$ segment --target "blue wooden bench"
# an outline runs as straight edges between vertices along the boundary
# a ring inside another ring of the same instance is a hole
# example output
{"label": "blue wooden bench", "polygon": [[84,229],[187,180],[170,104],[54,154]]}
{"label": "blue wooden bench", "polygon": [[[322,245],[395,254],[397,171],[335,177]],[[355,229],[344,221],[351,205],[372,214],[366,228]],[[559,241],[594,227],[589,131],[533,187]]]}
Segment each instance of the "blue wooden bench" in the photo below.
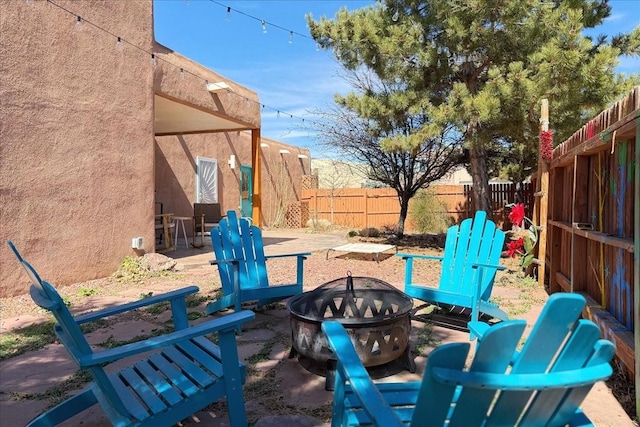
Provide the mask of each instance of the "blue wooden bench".
{"label": "blue wooden bench", "polygon": [[[88,370],[94,379],[87,388],[32,420],[28,426],[49,426],[58,424],[98,403],[114,426],[171,426],[219,399],[226,398],[231,426],[247,426],[242,389],[245,379],[244,365],[239,362],[235,337],[236,331],[244,323],[253,319],[255,315],[250,311],[237,312],[196,326],[188,326],[185,296],[198,292],[198,288],[194,286],[80,316],[74,318],[53,286],[42,280],[34,268],[24,260],[13,244],[8,243],[31,280],[31,296],[36,304],[52,313],[56,319],[55,332],[80,369]],[[170,301],[175,331],[164,335],[106,350],[93,351],[78,325],[165,301]],[[125,358],[143,353],[145,357],[114,373],[106,373],[105,366]],[[214,344],[205,335],[217,332],[218,344]],[[149,350],[158,350],[150,355]]]}

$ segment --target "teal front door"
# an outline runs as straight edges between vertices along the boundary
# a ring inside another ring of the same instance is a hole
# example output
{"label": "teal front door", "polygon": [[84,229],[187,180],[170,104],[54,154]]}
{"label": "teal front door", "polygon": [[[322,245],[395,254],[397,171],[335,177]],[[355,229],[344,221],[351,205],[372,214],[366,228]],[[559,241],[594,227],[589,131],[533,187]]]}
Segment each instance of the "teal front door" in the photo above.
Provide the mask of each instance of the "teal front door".
{"label": "teal front door", "polygon": [[241,209],[241,216],[246,217],[252,217],[252,170],[251,166],[245,165],[241,165],[240,170],[240,181],[241,203],[240,205]]}

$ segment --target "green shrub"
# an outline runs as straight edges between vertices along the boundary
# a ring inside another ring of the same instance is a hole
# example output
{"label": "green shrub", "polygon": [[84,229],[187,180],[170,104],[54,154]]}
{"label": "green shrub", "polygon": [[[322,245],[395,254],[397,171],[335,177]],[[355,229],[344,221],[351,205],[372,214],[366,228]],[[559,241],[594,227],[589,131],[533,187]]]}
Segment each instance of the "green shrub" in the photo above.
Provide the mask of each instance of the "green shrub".
{"label": "green shrub", "polygon": [[97,289],[92,288],[80,287],[78,290],[78,296],[86,297],[91,296],[97,294]]}
{"label": "green shrub", "polygon": [[397,223],[395,224],[387,224],[382,226],[382,233],[385,235],[396,235],[398,232],[398,225]]}
{"label": "green shrub", "polygon": [[142,257],[137,257],[127,256],[122,262],[118,270],[114,273],[115,277],[118,282],[139,282],[152,276],[151,272],[143,267],[141,263]]}
{"label": "green shrub", "polygon": [[359,233],[361,237],[378,237],[380,236],[380,232],[377,228],[373,227],[367,227],[369,228],[365,228],[361,229]]}
{"label": "green shrub", "polygon": [[447,212],[445,204],[430,190],[421,190],[414,198],[409,215],[417,226],[419,232],[424,233],[441,233],[446,232],[451,225],[451,219]]}
{"label": "green shrub", "polygon": [[358,232],[354,230],[352,230],[348,232],[348,237],[354,237],[358,235]]}
{"label": "green shrub", "polygon": [[330,222],[324,219],[309,219],[306,224],[306,227],[310,228],[314,232],[331,230],[332,226]]}

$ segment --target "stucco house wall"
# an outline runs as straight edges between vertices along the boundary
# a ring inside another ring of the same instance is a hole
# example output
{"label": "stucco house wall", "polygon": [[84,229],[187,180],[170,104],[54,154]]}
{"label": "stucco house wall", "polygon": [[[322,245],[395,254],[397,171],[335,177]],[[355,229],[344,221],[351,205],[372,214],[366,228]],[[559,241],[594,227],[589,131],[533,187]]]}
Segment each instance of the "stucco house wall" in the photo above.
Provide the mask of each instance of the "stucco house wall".
{"label": "stucco house wall", "polygon": [[115,271],[123,258],[131,253],[131,236],[142,236],[153,246],[154,160],[153,71],[150,59],[131,47],[116,48],[116,38],[89,25],[87,20],[151,51],[153,43],[152,1],[121,2],[117,1],[85,2],[58,0],[59,5],[75,12],[81,20],[48,2],[0,1],[0,115],[2,122],[0,129],[0,296],[27,292],[27,281],[4,242],[11,239],[47,279],[58,285],[107,276]]}
{"label": "stucco house wall", "polygon": [[[156,182],[155,197],[157,202],[162,203],[164,212],[169,212],[179,216],[191,216],[196,196],[196,160],[198,156],[216,159],[218,164],[218,199],[223,211],[240,210],[240,165],[252,165],[251,131],[224,130],[219,132],[189,133],[156,136]],[[161,45],[156,46],[158,65],[155,69],[155,80],[156,94],[228,118],[247,129],[260,128],[260,114],[261,106],[256,93],[234,82],[229,82],[230,90],[217,93],[208,93],[205,82],[228,81],[224,77]],[[273,226],[288,203],[300,200],[302,176],[310,173],[310,151],[261,137],[260,151],[262,187],[261,192],[262,213],[261,224]],[[236,167],[232,170],[228,163],[231,155],[235,156]],[[290,152],[285,154],[281,150]]]}
{"label": "stucco house wall", "polygon": [[271,139],[262,138],[261,145],[262,193],[263,206],[262,213],[262,223],[269,227],[284,226],[283,220],[290,204],[301,201],[302,184],[303,176],[311,175],[311,156],[309,150],[291,146]]}
{"label": "stucco house wall", "polygon": [[[156,137],[156,200],[162,203],[164,211],[180,216],[190,216],[193,212],[193,205],[196,195],[196,158],[200,156],[218,160],[218,200],[223,211],[240,210],[240,165],[251,165],[251,135],[244,131],[227,132]],[[302,177],[309,174],[310,152],[306,150],[262,137],[261,149],[262,191],[262,224],[271,227],[278,216],[278,209],[282,206],[300,200]],[[236,157],[236,167],[232,170],[228,162],[231,155]],[[283,149],[290,153],[279,153]]]}
{"label": "stucco house wall", "polygon": [[[201,133],[160,134],[155,136],[155,201],[162,204],[164,213],[172,213],[178,216],[193,216],[193,204],[196,200],[196,175],[197,157],[212,158],[218,160],[218,200],[223,210],[239,209],[239,184],[240,164],[251,164],[251,136],[243,130],[220,131]],[[155,69],[154,80],[155,94],[226,119],[230,118],[243,129],[258,129],[260,125],[260,104],[256,93],[234,82],[229,83],[232,89],[228,92],[210,93],[206,87],[206,82],[229,81],[222,76],[164,46],[156,44],[158,65]],[[227,163],[230,155],[236,155],[236,168],[232,170]],[[193,224],[187,224],[190,230]]]}
{"label": "stucco house wall", "polygon": [[[59,286],[111,275],[126,257],[155,251],[155,201],[164,202],[164,211],[190,217],[195,196],[195,160],[197,156],[218,158],[220,199],[224,210],[239,208],[239,164],[252,164],[251,144],[260,127],[260,104],[256,93],[232,82],[233,93],[210,93],[204,82],[224,80],[221,76],[153,41],[153,1],[126,2],[57,0],[56,5],[45,1],[0,1],[0,140],[0,297],[28,292],[25,278],[4,242],[11,239],[42,275]],[[309,173],[308,160],[296,157],[300,150],[271,140],[261,151],[264,213],[279,194],[272,187],[278,181],[268,175],[276,169],[291,183],[293,197],[299,197],[302,175]],[[158,97],[225,120],[232,128],[209,133],[159,134]],[[136,251],[130,247],[132,237],[144,237],[144,250]],[[231,170],[226,162],[231,154],[236,155],[237,167]],[[280,148],[291,151],[291,157],[278,157]]]}
{"label": "stucco house wall", "polygon": [[[154,68],[154,89],[156,94],[227,119],[232,118],[234,122],[246,129],[258,129],[261,123],[260,104],[257,94],[252,90],[234,82],[230,81],[223,76],[172,50],[156,42],[154,46],[154,52],[156,59],[156,64]],[[230,87],[229,91],[222,91],[218,93],[210,93],[205,86],[207,81],[213,83],[221,81],[228,82]]]}

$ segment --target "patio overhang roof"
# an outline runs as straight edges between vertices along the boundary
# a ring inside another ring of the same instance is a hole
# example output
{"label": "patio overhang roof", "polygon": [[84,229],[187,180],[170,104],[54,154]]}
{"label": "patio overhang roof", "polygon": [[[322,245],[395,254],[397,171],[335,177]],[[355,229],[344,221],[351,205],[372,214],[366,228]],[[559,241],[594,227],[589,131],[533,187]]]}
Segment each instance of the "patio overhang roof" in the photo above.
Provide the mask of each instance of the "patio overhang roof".
{"label": "patio overhang roof", "polygon": [[247,124],[234,120],[230,117],[223,114],[211,111],[207,111],[166,97],[154,94],[155,136],[184,134],[207,133],[229,131],[237,131],[251,129],[252,127]]}

